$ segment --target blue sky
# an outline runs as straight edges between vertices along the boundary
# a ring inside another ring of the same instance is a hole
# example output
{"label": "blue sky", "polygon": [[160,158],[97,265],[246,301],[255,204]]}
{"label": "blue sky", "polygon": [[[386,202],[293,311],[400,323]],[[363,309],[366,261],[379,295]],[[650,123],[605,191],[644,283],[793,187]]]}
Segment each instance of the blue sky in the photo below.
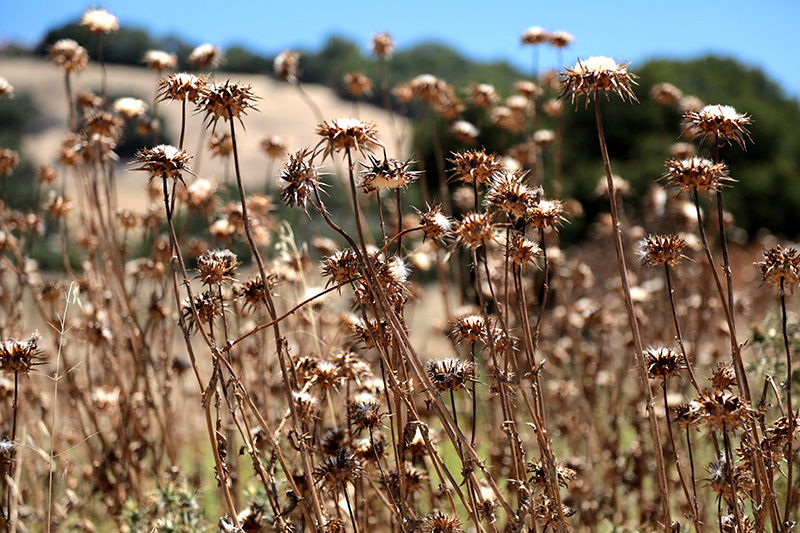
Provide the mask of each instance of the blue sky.
{"label": "blue sky", "polygon": [[[262,52],[276,53],[285,48],[317,49],[332,33],[347,36],[367,48],[371,33],[389,30],[400,49],[432,38],[452,45],[475,59],[505,59],[529,71],[532,51],[519,45],[519,35],[529,26],[540,26],[550,31],[563,30],[575,35],[575,42],[564,53],[564,63],[599,54],[632,62],[630,69],[635,73],[637,64],[652,58],[691,58],[713,53],[737,58],[748,65],[760,67],[791,96],[800,99],[800,62],[797,55],[800,48],[800,0],[725,1],[675,0],[667,2],[607,0],[599,1],[541,2],[537,0],[496,0],[488,2],[429,0],[383,1],[346,0],[243,1],[101,0],[96,3],[72,0],[8,0],[0,26],[0,42],[19,41],[34,45],[47,29],[78,19],[84,10],[93,6],[107,8],[125,24],[145,27],[159,37],[174,33],[193,43],[210,42],[223,47],[238,43]],[[543,47],[540,60],[542,68],[561,67],[553,50]]]}

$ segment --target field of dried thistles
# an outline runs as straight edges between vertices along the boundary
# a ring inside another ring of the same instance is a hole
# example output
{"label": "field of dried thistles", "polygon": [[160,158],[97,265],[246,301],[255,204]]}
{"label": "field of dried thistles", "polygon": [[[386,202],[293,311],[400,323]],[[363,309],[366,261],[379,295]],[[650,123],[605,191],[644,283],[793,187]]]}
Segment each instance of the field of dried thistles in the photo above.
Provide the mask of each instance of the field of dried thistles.
{"label": "field of dried thistles", "polygon": [[[290,146],[280,132],[254,143],[267,171],[266,185],[241,160],[248,122],[268,96],[218,70],[225,53],[211,44],[198,47],[189,58],[197,73],[175,73],[175,56],[149,51],[142,77],[158,74],[152,103],[128,96],[109,103],[105,79],[100,94],[74,95],[70,81],[90,60],[75,41],[58,41],[49,58],[65,75],[63,145],[38,172],[36,208],[25,212],[6,202],[6,189],[21,156],[0,148],[3,201],[0,216],[0,524],[15,531],[417,531],[432,532],[613,531],[790,531],[800,507],[796,449],[800,444],[793,369],[800,338],[793,290],[800,280],[800,253],[772,238],[762,257],[730,242],[723,196],[737,181],[723,156],[751,144],[750,117],[724,105],[688,105],[682,91],[665,81],[650,92],[657,105],[684,106],[683,142],[664,152],[665,169],[647,208],[635,219],[624,212],[629,183],[613,174],[601,111],[610,98],[640,105],[632,65],[598,55],[516,85],[517,94],[504,99],[481,79],[461,88],[426,73],[394,88],[353,71],[344,78],[352,96],[384,91],[389,123],[326,115],[303,88],[300,54],[287,50],[275,59],[275,77],[296,89],[318,120],[309,124],[310,146]],[[565,111],[593,114],[603,211],[582,242],[566,245],[559,232],[583,211],[578,201],[562,196],[560,161]],[[123,131],[154,120],[167,104],[180,109],[180,138],[160,140],[122,161],[116,153]],[[393,149],[412,144],[396,109],[418,104],[437,165],[429,166]],[[137,177],[149,200],[146,210],[129,209],[116,188],[120,172]],[[105,10],[89,10],[80,21],[99,43],[119,28],[116,18]],[[60,271],[39,272],[31,250],[46,234],[64,259]],[[480,145],[480,124],[491,123],[515,136],[506,153],[492,153]],[[521,36],[523,44],[566,48],[573,36],[532,27]],[[389,70],[395,45],[389,33],[378,33],[370,48]],[[216,179],[200,166],[209,157],[224,161],[227,179]],[[0,77],[0,99],[14,95],[11,83]],[[201,132],[198,146],[186,142],[186,131]],[[445,137],[462,147],[446,154]],[[465,108],[481,122],[467,122]]]}

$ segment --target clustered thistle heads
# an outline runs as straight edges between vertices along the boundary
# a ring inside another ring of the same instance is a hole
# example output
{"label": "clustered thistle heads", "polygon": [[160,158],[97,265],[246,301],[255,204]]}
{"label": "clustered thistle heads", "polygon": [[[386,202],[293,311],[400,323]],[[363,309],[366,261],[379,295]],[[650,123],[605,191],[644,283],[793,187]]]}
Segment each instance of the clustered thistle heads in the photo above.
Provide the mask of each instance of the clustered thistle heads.
{"label": "clustered thistle heads", "polygon": [[708,159],[697,157],[692,157],[682,160],[673,159],[666,162],[667,169],[662,179],[667,180],[667,185],[677,187],[680,191],[699,192],[707,193],[718,191],[734,180],[730,178],[727,166],[722,162],[716,163]]}
{"label": "clustered thistle heads", "polygon": [[325,487],[337,492],[344,489],[346,485],[364,476],[366,472],[362,464],[354,455],[349,453],[344,449],[340,449],[336,455],[321,462],[314,470],[313,474],[315,479]]}
{"label": "clustered thistle heads", "polygon": [[29,339],[25,341],[14,339],[8,339],[0,343],[0,371],[26,374],[30,371],[32,367],[43,363],[43,353],[38,346],[41,336],[38,331],[33,333]]}
{"label": "clustered thistle heads", "polygon": [[777,287],[783,291],[796,285],[800,279],[800,254],[797,249],[792,247],[784,248],[778,245],[763,252],[764,261],[756,263],[760,270],[763,281]]}
{"label": "clustered thistle heads", "polygon": [[664,265],[673,268],[685,257],[682,252],[688,246],[687,242],[683,238],[673,234],[665,235],[649,235],[640,241],[638,253],[642,264],[651,267],[658,265]]}
{"label": "clustered thistle heads", "polygon": [[578,60],[574,67],[566,67],[565,72],[561,73],[562,81],[562,97],[569,94],[573,102],[581,96],[586,95],[586,106],[594,94],[601,92],[617,94],[622,100],[638,101],[631,88],[631,84],[635,84],[635,76],[626,69],[630,63],[619,64],[611,58],[602,56],[595,56],[584,61]]}
{"label": "clustered thistle heads", "polygon": [[733,107],[724,105],[709,105],[704,107],[699,111],[690,111],[683,114],[685,119],[695,137],[713,136],[717,138],[735,142],[744,150],[746,140],[753,142],[746,127],[751,123],[751,119],[748,115],[738,113]]}

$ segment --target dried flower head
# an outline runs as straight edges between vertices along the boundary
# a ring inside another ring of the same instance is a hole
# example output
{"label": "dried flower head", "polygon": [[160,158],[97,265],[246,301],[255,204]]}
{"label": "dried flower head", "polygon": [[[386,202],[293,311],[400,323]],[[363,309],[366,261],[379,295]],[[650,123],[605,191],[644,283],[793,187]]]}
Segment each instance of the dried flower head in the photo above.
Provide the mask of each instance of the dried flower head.
{"label": "dried flower head", "polygon": [[14,97],[14,88],[8,80],[3,77],[0,77],[0,98],[7,95],[10,99]]}
{"label": "dried flower head", "polygon": [[649,235],[639,242],[638,254],[642,263],[648,267],[652,267],[658,265],[664,265],[670,267],[675,267],[685,256],[681,253],[688,245],[684,239],[674,234],[669,234],[665,235]]}
{"label": "dried flower head", "polygon": [[462,220],[455,223],[453,234],[457,236],[461,242],[473,248],[482,246],[493,239],[494,235],[491,217],[489,214],[473,212],[463,216]]}
{"label": "dried flower head", "polygon": [[343,80],[347,91],[351,96],[358,97],[366,94],[370,94],[372,89],[372,81],[365,75],[361,72],[350,72],[345,74]]}
{"label": "dried flower head", "polygon": [[370,49],[375,56],[381,59],[387,59],[393,54],[395,47],[392,37],[388,32],[384,32],[380,33],[372,34]]}
{"label": "dried flower head", "polygon": [[59,219],[63,218],[72,210],[73,206],[72,202],[68,199],[62,196],[57,195],[52,190],[50,195],[46,201],[44,207],[50,217],[54,219]]}
{"label": "dried flower head", "polygon": [[117,18],[108,11],[104,9],[88,9],[82,16],[78,25],[86,27],[89,32],[97,34],[109,34],[115,31],[119,28],[119,23]]}
{"label": "dried flower head", "polygon": [[227,132],[219,132],[212,135],[211,139],[209,140],[208,147],[211,151],[213,157],[225,158],[230,156],[233,151],[233,143],[231,135]]}
{"label": "dried flower head", "polygon": [[13,150],[5,148],[0,148],[0,175],[5,175],[10,174],[19,162],[19,156],[17,152]]}
{"label": "dried flower head", "polygon": [[52,44],[48,49],[48,54],[51,60],[67,72],[74,73],[82,71],[86,66],[88,62],[88,54],[87,50],[72,39],[61,39]]}
{"label": "dried flower head", "polygon": [[81,134],[86,137],[96,134],[113,139],[118,138],[122,121],[120,118],[109,112],[101,110],[94,110],[86,115],[84,119]]}
{"label": "dried flower head", "polygon": [[[526,471],[531,474],[528,481],[544,489],[548,487],[550,477],[548,471],[548,465],[543,462],[533,460],[526,464]],[[577,478],[577,473],[563,463],[556,463],[556,472],[557,482],[560,487],[567,488],[569,483],[573,481]]]}
{"label": "dried flower head", "polygon": [[486,154],[485,149],[479,151],[473,150],[452,153],[453,158],[449,160],[454,166],[452,169],[452,178],[467,184],[473,184],[477,185],[489,183],[495,175],[501,172],[503,167],[496,159],[496,154]]}
{"label": "dried flower head", "polygon": [[550,200],[543,199],[529,206],[526,215],[526,219],[533,227],[545,229],[551,228],[556,229],[560,226],[565,219],[563,216],[563,203],[559,200]]}
{"label": "dried flower head", "polygon": [[[222,316],[224,309],[224,304],[217,291],[209,289],[201,293],[194,295],[192,303],[187,299],[182,302],[182,314],[184,319],[187,323],[190,330],[196,330],[202,324],[210,323],[216,318]],[[197,323],[192,308],[192,304],[196,310],[200,324]]]}
{"label": "dried flower head", "polygon": [[524,131],[527,125],[527,121],[524,113],[514,112],[506,106],[497,106],[491,110],[489,118],[492,123],[498,127],[509,131],[513,133],[520,133]]}
{"label": "dried flower head", "polygon": [[300,77],[299,62],[301,54],[288,49],[283,51],[274,59],[273,68],[275,75],[278,79],[283,81],[294,82],[298,81]]}
{"label": "dried flower head", "polygon": [[699,111],[689,111],[684,114],[684,118],[691,127],[695,137],[704,137],[711,135],[717,138],[737,142],[741,148],[745,150],[745,139],[753,142],[746,127],[751,123],[751,119],[748,115],[738,113],[732,106],[716,105],[707,105]]}
{"label": "dried flower head", "polygon": [[475,381],[475,364],[470,361],[461,360],[457,358],[447,358],[442,360],[429,361],[427,367],[427,373],[429,378],[433,384],[440,392],[455,391],[465,387],[467,383]]}
{"label": "dried flower head", "polygon": [[386,189],[406,188],[418,178],[420,171],[415,171],[409,170],[409,167],[415,163],[415,161],[401,161],[391,158],[379,159],[368,153],[369,164],[361,163],[366,168],[361,172],[359,186],[365,194]]}
{"label": "dried flower head", "polygon": [[452,219],[443,213],[440,206],[436,205],[432,206],[426,204],[426,210],[424,213],[415,209],[419,215],[423,232],[426,238],[433,239],[442,237],[450,232],[452,225]]}
{"label": "dried flower head", "polygon": [[683,96],[683,93],[675,86],[669,83],[661,83],[652,86],[649,94],[651,99],[660,104],[666,106],[673,106],[677,104]]}
{"label": "dried flower head", "polygon": [[383,418],[387,414],[380,412],[380,404],[375,400],[364,399],[355,401],[349,404],[348,415],[351,424],[359,429],[373,430],[379,427]]}
{"label": "dried flower head", "polygon": [[129,97],[124,97],[116,100],[113,104],[114,111],[122,117],[126,121],[133,121],[143,116],[147,109],[147,104],[141,99]]}
{"label": "dried flower head", "polygon": [[485,199],[488,210],[495,213],[504,213],[514,220],[519,220],[525,216],[530,205],[539,200],[535,192],[526,185],[526,172],[514,172],[505,170],[495,174],[491,179]]}
{"label": "dried flower head", "polygon": [[476,141],[479,134],[479,129],[472,124],[464,120],[457,120],[449,128],[450,133],[457,139],[462,142],[468,144],[475,144]]}
{"label": "dried flower head", "polygon": [[365,123],[353,118],[341,118],[333,120],[330,124],[326,122],[317,126],[316,132],[326,144],[325,153],[326,157],[342,150],[355,150],[363,154],[367,151],[371,151],[373,146],[380,145],[377,135],[376,124],[369,122]]}
{"label": "dried flower head", "polygon": [[710,379],[715,391],[730,391],[733,384],[736,384],[736,376],[732,365],[724,363],[719,363],[713,370]]}
{"label": "dried flower head", "polygon": [[568,32],[562,31],[551,32],[548,40],[550,45],[557,48],[565,48],[574,41],[574,36]]}
{"label": "dried flower head", "polygon": [[275,159],[282,157],[287,153],[287,144],[286,140],[278,136],[272,136],[263,140],[260,145],[263,152],[269,157]]}
{"label": "dried flower head", "polygon": [[170,145],[159,145],[151,149],[147,149],[139,150],[132,164],[139,164],[139,167],[131,170],[149,172],[152,178],[159,177],[183,182],[182,173],[195,174],[188,168],[187,164],[191,157],[187,152],[178,149]]}
{"label": "dried flower head", "polygon": [[322,270],[322,275],[329,279],[326,286],[332,283],[337,284],[346,283],[359,275],[359,264],[357,254],[351,249],[345,249],[334,253],[323,261]]}
{"label": "dried flower head", "polygon": [[664,380],[677,376],[680,369],[685,367],[682,355],[675,350],[667,347],[661,347],[659,348],[650,348],[646,349],[644,355],[648,371],[648,375],[651,379],[660,378]]}
{"label": "dried flower head", "polygon": [[197,266],[198,278],[206,285],[219,284],[224,282],[233,280],[233,276],[239,263],[235,254],[228,249],[208,251],[197,258]]}
{"label": "dried flower head", "polygon": [[12,339],[8,339],[0,343],[0,370],[7,372],[21,373],[25,374],[29,372],[32,366],[42,364],[42,360],[43,356],[41,351],[38,347],[38,343],[42,336],[36,330],[27,341]]}
{"label": "dried flower head", "polygon": [[687,159],[679,160],[674,159],[666,162],[667,171],[662,178],[667,180],[667,184],[677,187],[680,191],[707,192],[718,191],[729,182],[734,181],[728,174],[728,170],[724,162],[716,163],[708,159],[697,157],[692,157]]}
{"label": "dried flower head", "polygon": [[509,260],[523,268],[533,263],[535,258],[541,255],[542,250],[539,245],[535,242],[518,233],[513,233],[511,237],[509,245]]}
{"label": "dried flower head", "polygon": [[584,61],[578,60],[574,68],[566,67],[565,72],[561,72],[562,84],[562,97],[569,94],[573,102],[582,95],[586,95],[586,105],[598,92],[614,93],[624,100],[638,101],[631,88],[631,84],[635,84],[635,76],[626,69],[630,63],[619,64],[611,58],[602,56],[591,57]]}
{"label": "dried flower head", "polygon": [[159,81],[158,94],[159,101],[171,100],[188,101],[195,103],[199,101],[206,83],[206,78],[202,75],[198,76],[193,74],[185,73],[179,73],[163,78]]}
{"label": "dried flower head", "polygon": [[473,105],[485,108],[491,108],[499,102],[499,98],[493,85],[472,83],[469,87],[469,98]]}
{"label": "dried flower head", "polygon": [[521,43],[524,45],[536,45],[548,42],[550,36],[549,32],[538,26],[527,28],[521,35]]}
{"label": "dried flower head", "polygon": [[[266,303],[267,299],[263,281],[260,275],[248,280],[235,288],[234,294],[243,300],[245,308],[253,309],[260,304]],[[268,283],[270,287],[275,284],[275,279],[268,275]]]}
{"label": "dried flower head", "polygon": [[319,401],[316,397],[309,393],[304,391],[299,392],[293,392],[292,396],[293,398],[296,416],[301,423],[311,423],[317,418],[319,410]]}
{"label": "dried flower head", "polygon": [[198,69],[207,69],[212,70],[219,66],[224,60],[224,55],[222,51],[219,47],[209,43],[204,43],[193,49],[188,58],[189,63]]}
{"label": "dried flower head", "polygon": [[792,287],[800,281],[800,252],[794,247],[784,248],[778,245],[763,252],[764,261],[755,264],[760,268],[762,280],[777,287],[782,291]]}
{"label": "dried flower head", "polygon": [[321,482],[323,487],[330,487],[333,491],[338,492],[345,488],[346,484],[364,476],[366,473],[362,465],[354,455],[349,453],[344,449],[340,449],[336,456],[331,457],[322,462],[313,470],[313,476],[318,483]]}
{"label": "dried flower head", "polygon": [[456,317],[453,321],[453,327],[452,334],[455,339],[457,345],[463,342],[475,343],[487,341],[488,330],[486,321],[482,315],[478,314],[467,314]]}
{"label": "dried flower head", "polygon": [[542,88],[530,81],[526,80],[520,80],[514,83],[514,89],[516,93],[531,102],[535,101],[543,92]]}
{"label": "dried flower head", "polygon": [[280,177],[282,188],[280,198],[290,207],[297,205],[305,209],[307,200],[320,184],[320,177],[319,168],[311,163],[311,150],[303,149],[289,156],[281,172]]}
{"label": "dried flower head", "polygon": [[178,64],[177,57],[174,53],[170,53],[160,50],[148,50],[143,57],[142,62],[146,64],[149,69],[160,71],[163,71],[176,69]]}
{"label": "dried flower head", "polygon": [[205,114],[209,123],[214,124],[220,119],[229,120],[236,118],[241,122],[248,109],[255,108],[253,103],[257,98],[253,92],[251,86],[228,81],[205,86],[202,91],[199,107]]}
{"label": "dried flower head", "polygon": [[431,74],[421,74],[410,81],[409,84],[413,97],[428,104],[436,109],[444,103],[453,99],[454,95],[453,88],[444,81]]}
{"label": "dried flower head", "polygon": [[715,390],[714,392],[705,391],[695,400],[701,407],[700,421],[710,428],[720,430],[725,429],[730,430],[735,429],[743,424],[751,414],[752,410],[747,402],[739,396],[728,392]]}
{"label": "dried flower head", "polygon": [[457,515],[453,515],[442,513],[441,511],[435,510],[424,518],[423,521],[422,531],[425,533],[462,533],[463,531],[460,527],[460,519]]}

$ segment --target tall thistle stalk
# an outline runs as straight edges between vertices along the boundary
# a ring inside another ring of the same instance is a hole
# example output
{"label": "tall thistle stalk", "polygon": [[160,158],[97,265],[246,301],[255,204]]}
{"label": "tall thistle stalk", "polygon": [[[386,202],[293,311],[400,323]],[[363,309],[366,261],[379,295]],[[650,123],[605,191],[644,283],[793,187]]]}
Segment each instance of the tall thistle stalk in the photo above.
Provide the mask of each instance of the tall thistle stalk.
{"label": "tall thistle stalk", "polygon": [[669,499],[669,488],[666,475],[661,437],[654,406],[653,394],[649,384],[642,342],[628,278],[617,197],[603,127],[599,95],[601,91],[605,93],[612,92],[624,99],[637,100],[630,87],[633,77],[627,70],[628,63],[619,65],[612,59],[605,57],[592,57],[584,62],[578,61],[574,68],[567,67],[563,74],[563,96],[569,94],[574,101],[576,97],[585,96],[587,106],[590,99],[594,98],[597,131],[607,182],[611,212],[614,229],[613,236],[623,294],[634,344],[637,371],[645,400],[657,467],[657,480],[659,488],[664,532],[669,533],[672,529],[672,523]]}

